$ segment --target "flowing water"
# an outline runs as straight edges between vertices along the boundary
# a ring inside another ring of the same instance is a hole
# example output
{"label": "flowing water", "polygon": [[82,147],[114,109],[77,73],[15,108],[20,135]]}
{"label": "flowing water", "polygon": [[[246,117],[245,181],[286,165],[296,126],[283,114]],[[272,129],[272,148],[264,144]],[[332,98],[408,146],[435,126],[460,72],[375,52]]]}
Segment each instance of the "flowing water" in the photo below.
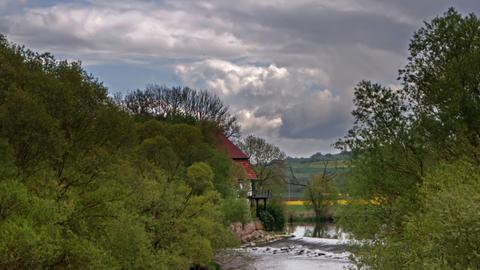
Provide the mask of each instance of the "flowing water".
{"label": "flowing water", "polygon": [[349,265],[348,255],[350,255],[346,250],[346,245],[349,240],[348,235],[342,231],[339,227],[332,223],[310,224],[294,224],[288,224],[287,231],[292,237],[276,241],[263,246],[244,248],[244,250],[253,260],[250,268],[260,270],[267,269],[271,270],[296,269],[310,270],[311,269],[329,269],[333,270],[340,269],[346,269]]}

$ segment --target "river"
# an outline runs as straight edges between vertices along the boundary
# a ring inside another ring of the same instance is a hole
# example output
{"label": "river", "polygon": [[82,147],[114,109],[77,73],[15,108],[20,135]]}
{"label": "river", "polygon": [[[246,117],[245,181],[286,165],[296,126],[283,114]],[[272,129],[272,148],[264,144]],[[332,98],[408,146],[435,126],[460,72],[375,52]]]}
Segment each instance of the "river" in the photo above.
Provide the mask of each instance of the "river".
{"label": "river", "polygon": [[249,262],[249,263],[238,269],[252,269],[261,270],[266,269],[270,270],[299,269],[306,270],[321,269],[336,270],[345,269],[349,266],[349,262],[348,258],[350,254],[346,250],[346,245],[348,241],[348,234],[344,233],[339,227],[332,223],[312,224],[298,224],[294,223],[287,226],[287,233],[293,237],[275,241],[262,246],[241,248],[238,252],[243,253]]}

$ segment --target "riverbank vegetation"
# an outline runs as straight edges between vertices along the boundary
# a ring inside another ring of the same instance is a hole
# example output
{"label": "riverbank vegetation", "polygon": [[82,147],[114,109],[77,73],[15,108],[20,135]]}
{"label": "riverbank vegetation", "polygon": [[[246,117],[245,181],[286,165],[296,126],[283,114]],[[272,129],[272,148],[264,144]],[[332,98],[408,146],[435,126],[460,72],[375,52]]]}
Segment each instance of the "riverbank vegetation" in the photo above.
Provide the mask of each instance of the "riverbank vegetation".
{"label": "riverbank vegetation", "polygon": [[474,15],[463,16],[451,8],[443,15],[432,20],[414,34],[410,42],[408,64],[398,73],[402,87],[393,89],[368,81],[360,82],[355,90],[355,124],[346,137],[337,144],[341,149],[352,149],[353,157],[348,191],[352,200],[366,200],[377,197],[380,204],[348,204],[338,220],[344,228],[352,232],[355,238],[369,240],[354,250],[356,266],[362,269],[476,269],[480,268],[479,200],[480,160],[480,42],[480,20]]}
{"label": "riverbank vegetation", "polygon": [[[86,73],[79,62],[56,61],[51,54],[38,54],[8,42],[4,37],[0,37],[0,269],[183,269],[207,267],[212,259],[214,251],[237,243],[227,227],[230,222],[248,218],[248,208],[239,207],[233,180],[236,172],[227,156],[216,147],[216,133],[223,132],[234,135],[237,130],[235,120],[217,98],[205,92],[184,88],[177,89],[153,88],[146,92],[136,91],[124,98],[111,99],[107,94],[107,89],[94,77]],[[207,112],[203,111],[202,102],[208,102],[213,109]],[[179,102],[166,104],[161,102],[170,98]]]}

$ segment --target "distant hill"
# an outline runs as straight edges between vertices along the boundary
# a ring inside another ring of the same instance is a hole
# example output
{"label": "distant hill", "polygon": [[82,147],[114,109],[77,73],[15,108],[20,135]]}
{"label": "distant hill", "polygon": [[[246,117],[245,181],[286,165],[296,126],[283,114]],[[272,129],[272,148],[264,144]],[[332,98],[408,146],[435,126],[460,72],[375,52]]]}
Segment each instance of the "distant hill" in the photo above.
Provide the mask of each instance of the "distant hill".
{"label": "distant hill", "polygon": [[326,153],[328,154],[323,154],[319,152],[318,152],[307,158],[303,157],[299,158],[289,157],[286,159],[290,162],[310,163],[313,162],[325,160],[332,160],[330,161],[337,160],[350,160],[352,155],[352,153],[347,151],[344,151],[336,154]]}
{"label": "distant hill", "polygon": [[[341,193],[345,191],[346,183],[346,174],[349,170],[348,166],[352,156],[351,152],[343,152],[335,154],[329,154],[331,153],[323,154],[319,152],[309,157],[296,158],[290,157],[287,158],[288,165],[286,174],[291,176],[290,167],[295,176],[301,183],[305,183],[307,181],[313,176],[323,173],[325,161],[328,161],[327,167],[327,171],[336,174],[334,181],[337,187]],[[283,197],[286,199],[303,199],[303,187],[299,186],[291,185],[285,193]]]}

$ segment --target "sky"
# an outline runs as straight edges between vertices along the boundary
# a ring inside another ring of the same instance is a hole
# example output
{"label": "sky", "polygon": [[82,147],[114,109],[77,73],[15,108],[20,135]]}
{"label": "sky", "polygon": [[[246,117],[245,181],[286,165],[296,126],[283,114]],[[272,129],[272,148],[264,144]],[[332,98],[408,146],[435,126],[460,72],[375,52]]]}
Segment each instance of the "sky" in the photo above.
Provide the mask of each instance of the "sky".
{"label": "sky", "polygon": [[353,123],[352,115],[354,86],[361,80],[371,80],[394,88],[398,86],[397,71],[405,65],[408,54],[408,43],[414,31],[452,6],[462,13],[480,13],[480,1],[476,0],[226,0],[139,0],[135,1],[88,0],[66,1],[44,0],[0,0],[0,30],[9,40],[39,52],[52,52],[58,59],[81,60],[86,70],[102,80],[111,93],[126,93],[153,83],[170,86],[182,85],[209,90],[217,94],[238,118],[244,136],[251,134],[265,138],[269,142],[277,145],[290,156],[309,156],[317,152],[334,152],[332,143],[344,136]]}

